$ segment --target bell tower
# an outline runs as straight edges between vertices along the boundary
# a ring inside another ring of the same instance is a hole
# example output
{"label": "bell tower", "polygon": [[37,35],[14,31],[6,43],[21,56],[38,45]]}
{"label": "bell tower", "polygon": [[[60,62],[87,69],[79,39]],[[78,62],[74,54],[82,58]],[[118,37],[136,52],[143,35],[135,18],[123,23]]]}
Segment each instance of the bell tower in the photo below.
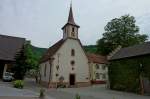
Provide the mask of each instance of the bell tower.
{"label": "bell tower", "polygon": [[72,3],[70,6],[70,9],[67,23],[62,27],[63,33],[63,39],[71,38],[78,39],[78,29],[81,27],[77,25],[74,20],[72,8]]}

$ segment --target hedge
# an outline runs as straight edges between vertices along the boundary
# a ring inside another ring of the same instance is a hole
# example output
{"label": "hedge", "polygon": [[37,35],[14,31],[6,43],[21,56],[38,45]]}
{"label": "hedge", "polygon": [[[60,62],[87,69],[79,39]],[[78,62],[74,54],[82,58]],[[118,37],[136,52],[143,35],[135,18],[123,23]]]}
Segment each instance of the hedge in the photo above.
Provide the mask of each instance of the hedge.
{"label": "hedge", "polygon": [[[141,76],[148,77],[150,80],[150,55],[146,55],[148,56],[142,56],[138,57],[128,58],[112,61],[110,63],[108,67],[109,67],[109,72],[110,88],[112,89],[124,91],[139,93],[140,91],[140,81],[139,77],[141,73],[143,75]],[[140,65],[140,64],[142,64],[142,69]]]}

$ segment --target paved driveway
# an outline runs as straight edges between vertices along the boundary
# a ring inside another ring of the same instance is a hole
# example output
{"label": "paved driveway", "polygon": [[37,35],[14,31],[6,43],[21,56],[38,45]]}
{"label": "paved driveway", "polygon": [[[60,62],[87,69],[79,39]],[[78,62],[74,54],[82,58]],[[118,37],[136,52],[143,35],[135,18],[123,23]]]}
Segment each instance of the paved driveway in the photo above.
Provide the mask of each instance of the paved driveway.
{"label": "paved driveway", "polygon": [[[56,89],[46,89],[46,95],[50,97],[53,97],[55,99],[75,99],[75,95],[80,93],[81,99],[150,99],[150,96],[143,96],[135,94],[123,92],[115,91],[107,89],[106,89],[104,85],[100,85],[98,86],[94,86],[82,88],[72,88]],[[33,78],[32,80],[28,79],[26,79],[26,83],[27,87],[26,88],[31,90],[38,91],[39,91],[39,86],[38,86],[35,84]]]}
{"label": "paved driveway", "polygon": [[0,96],[20,96],[29,97],[33,97],[38,96],[38,94],[32,91],[25,89],[18,89],[4,86],[0,86]]}
{"label": "paved driveway", "polygon": [[19,89],[13,88],[12,83],[13,82],[6,82],[0,81],[0,99],[40,99],[38,98],[39,94],[38,93],[27,89]]}
{"label": "paved driveway", "polygon": [[[150,99],[150,96],[143,96],[131,93],[121,92],[117,91],[113,91],[105,88],[105,86],[101,85],[97,86],[95,86],[83,88],[74,88],[60,89],[57,91],[69,93],[71,94],[75,94],[74,95],[78,93],[79,94],[82,96],[87,97],[92,97],[90,98],[87,99],[91,99]],[[82,99],[86,99],[88,98],[80,98]],[[72,99],[74,98],[69,98]]]}

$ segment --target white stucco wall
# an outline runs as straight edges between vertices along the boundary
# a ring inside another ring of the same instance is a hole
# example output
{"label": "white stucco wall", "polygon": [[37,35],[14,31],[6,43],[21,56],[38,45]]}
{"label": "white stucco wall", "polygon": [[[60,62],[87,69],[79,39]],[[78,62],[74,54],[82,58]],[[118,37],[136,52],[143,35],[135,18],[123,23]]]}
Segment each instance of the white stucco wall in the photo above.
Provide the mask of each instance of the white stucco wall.
{"label": "white stucco wall", "polygon": [[[41,80],[47,82],[49,82],[49,77],[50,69],[50,65],[48,61],[40,64],[40,68]],[[46,66],[46,76],[44,75],[45,69],[45,64]]]}
{"label": "white stucco wall", "polygon": [[[67,27],[65,27],[63,31],[64,35],[63,33],[63,38],[66,39],[68,37],[77,38],[78,38],[78,28],[76,27],[71,25],[67,25]],[[74,27],[74,33],[75,33],[74,37],[72,37],[71,32],[72,34],[72,28]]]}
{"label": "white stucco wall", "polygon": [[[89,69],[88,60],[84,52],[79,43],[79,41],[72,39],[67,39],[67,40],[56,53],[54,56],[55,60],[54,58],[53,65],[53,72],[52,76],[53,74],[52,80],[53,82],[57,82],[60,76],[62,76],[64,77],[64,82],[69,82],[69,76],[72,72],[73,73],[76,75],[76,82],[88,82],[89,80]],[[72,69],[72,64],[71,66],[70,61],[74,60],[75,62],[74,67],[73,65],[74,69],[73,71]],[[75,56],[71,56],[71,50],[74,49],[75,51]],[[57,72],[56,66],[59,65],[59,69]],[[59,75],[58,77],[56,77],[56,73],[60,74]],[[58,59],[58,55],[59,57],[59,62]]]}

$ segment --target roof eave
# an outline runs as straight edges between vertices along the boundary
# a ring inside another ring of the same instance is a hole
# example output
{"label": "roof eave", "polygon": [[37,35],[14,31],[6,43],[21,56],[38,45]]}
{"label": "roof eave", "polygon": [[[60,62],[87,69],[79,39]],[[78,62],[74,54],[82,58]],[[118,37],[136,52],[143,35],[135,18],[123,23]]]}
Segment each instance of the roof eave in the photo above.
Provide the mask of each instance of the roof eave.
{"label": "roof eave", "polygon": [[68,23],[67,23],[61,28],[63,29],[67,26],[65,25],[69,25],[76,26],[78,28],[80,28],[80,26],[76,24]]}

